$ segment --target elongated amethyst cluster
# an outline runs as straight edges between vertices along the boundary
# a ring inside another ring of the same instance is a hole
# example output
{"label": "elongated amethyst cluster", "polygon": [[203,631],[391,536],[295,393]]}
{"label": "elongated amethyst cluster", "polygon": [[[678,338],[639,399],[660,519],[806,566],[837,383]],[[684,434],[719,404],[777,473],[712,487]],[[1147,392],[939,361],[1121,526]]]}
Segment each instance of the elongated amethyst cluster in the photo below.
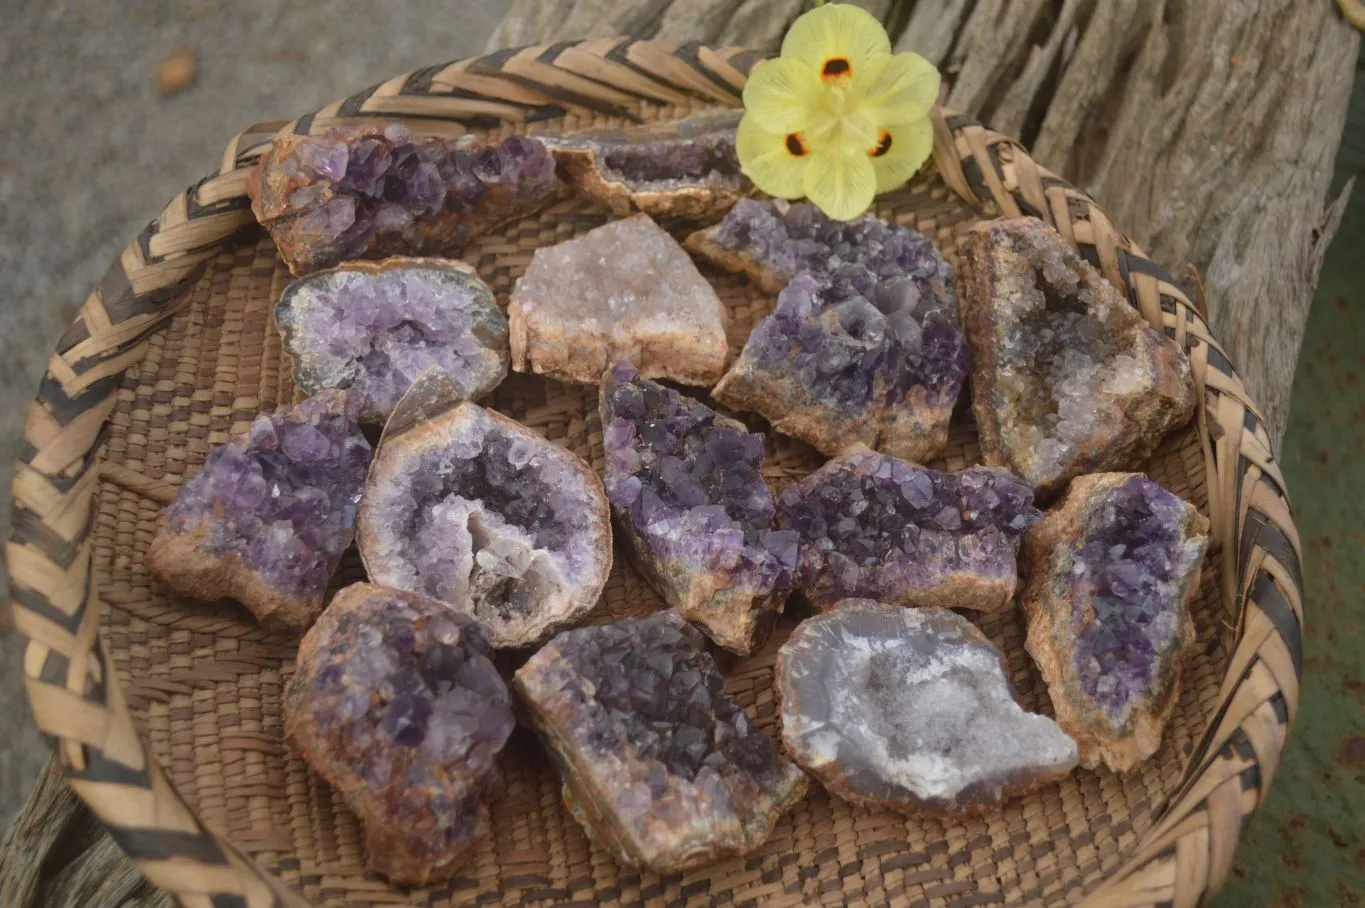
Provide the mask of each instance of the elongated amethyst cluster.
{"label": "elongated amethyst cluster", "polygon": [[310,395],[324,388],[348,388],[351,399],[359,401],[361,421],[382,424],[412,383],[430,368],[439,369],[449,376],[462,395],[472,400],[489,392],[504,379],[508,366],[507,323],[487,285],[465,264],[449,260],[394,257],[379,263],[352,262],[302,278],[286,287],[274,315],[293,363],[294,382]]}
{"label": "elongated amethyst cluster", "polygon": [[760,471],[764,458],[763,435],[751,433],[697,401],[640,376],[632,365],[621,363],[604,375],[600,400],[604,435],[607,493],[618,523],[639,565],[669,605],[700,625],[718,644],[740,653],[749,653],[779,613],[792,584],[801,539],[796,532],[774,530],[775,505]]}
{"label": "elongated amethyst cluster", "polygon": [[554,198],[558,185],[553,158],[538,140],[514,135],[495,146],[467,137],[452,139],[413,136],[404,126],[393,124],[330,130],[321,136],[279,136],[251,173],[247,186],[257,219],[269,229],[291,270],[297,275],[349,259],[458,252],[475,237],[503,223],[535,211]]}
{"label": "elongated amethyst cluster", "polygon": [[357,406],[341,392],[328,391],[278,413],[257,417],[246,432],[211,451],[202,470],[183,484],[146,556],[147,570],[176,592],[199,599],[236,598],[248,607],[263,624],[289,631],[302,631],[322,609],[327,584],[354,535],[357,510],[371,449],[356,424]]}
{"label": "elongated amethyst cluster", "polygon": [[1156,752],[1162,727],[1177,697],[1180,669],[1194,636],[1186,602],[1194,595],[1206,544],[1207,521],[1191,506],[1142,475],[1108,473],[1081,477],[1073,482],[1066,497],[1026,539],[1025,555],[1031,566],[1024,602],[1030,625],[1027,644],[1048,684],[1060,722],[1082,743],[1082,762],[1089,767],[1104,763],[1122,772]]}
{"label": "elongated amethyst cluster", "polygon": [[976,467],[952,474],[915,466],[867,450],[839,457],[804,479],[785,488],[779,498],[778,526],[802,535],[798,584],[817,609],[827,609],[844,598],[871,598],[891,604],[946,607],[990,611],[1008,606],[1016,586],[1015,548],[1018,537],[1040,518],[1028,486],[1001,469]]}
{"label": "elongated amethyst cluster", "polygon": [[803,795],[805,776],[781,756],[774,742],[753,724],[728,692],[712,657],[703,650],[703,637],[675,612],[562,632],[527,662],[515,675],[514,685],[562,775],[565,801],[589,833],[621,862],[663,873],[680,872],[721,858],[746,854],[763,845],[779,815]]}
{"label": "elongated amethyst cluster", "polygon": [[489,804],[499,777],[498,758],[515,725],[510,692],[490,660],[491,650],[479,624],[445,606],[414,595],[361,583],[344,588],[302,641],[295,671],[284,692],[285,737],[311,767],[336,788],[364,825],[367,865],[396,884],[421,886],[452,876],[473,846],[489,829]]}

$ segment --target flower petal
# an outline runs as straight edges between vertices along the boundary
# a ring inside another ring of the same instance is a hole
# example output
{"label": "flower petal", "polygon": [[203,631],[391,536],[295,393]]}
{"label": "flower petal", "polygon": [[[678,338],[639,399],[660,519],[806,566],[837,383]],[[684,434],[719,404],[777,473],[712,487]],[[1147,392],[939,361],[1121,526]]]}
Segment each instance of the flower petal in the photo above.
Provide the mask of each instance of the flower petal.
{"label": "flower petal", "polygon": [[832,61],[842,61],[849,69],[839,69],[837,76],[857,78],[860,71],[879,57],[891,54],[891,43],[884,28],[876,18],[861,8],[846,4],[827,4],[815,8],[798,17],[789,28],[782,45],[781,56],[802,62],[819,74],[823,72],[835,73],[833,68],[826,70],[826,64]]}
{"label": "flower petal", "polygon": [[922,119],[910,124],[892,126],[884,130],[891,140],[886,153],[870,157],[876,176],[876,192],[880,194],[900,187],[906,183],[926,162],[932,150],[933,140],[933,125],[928,119]]}
{"label": "flower petal", "polygon": [[739,124],[736,137],[736,152],[745,175],[761,190],[773,196],[792,199],[804,196],[804,179],[811,155],[799,156],[792,154],[788,147],[788,136],[766,131],[759,126],[752,115],[745,113]]}
{"label": "flower petal", "polygon": [[870,207],[876,192],[876,174],[867,153],[835,146],[815,149],[808,159],[804,175],[805,195],[829,217],[839,220],[851,220],[862,214]]}
{"label": "flower petal", "polygon": [[768,132],[784,134],[801,131],[808,128],[817,111],[825,90],[816,71],[807,64],[792,59],[776,58],[764,61],[752,71],[744,88],[743,97],[746,114],[754,118],[756,123]]}
{"label": "flower petal", "polygon": [[880,126],[909,123],[918,120],[926,115],[938,98],[941,82],[940,72],[919,54],[903,53],[877,60],[865,68],[862,75],[855,78],[854,90],[862,94],[858,110]]}

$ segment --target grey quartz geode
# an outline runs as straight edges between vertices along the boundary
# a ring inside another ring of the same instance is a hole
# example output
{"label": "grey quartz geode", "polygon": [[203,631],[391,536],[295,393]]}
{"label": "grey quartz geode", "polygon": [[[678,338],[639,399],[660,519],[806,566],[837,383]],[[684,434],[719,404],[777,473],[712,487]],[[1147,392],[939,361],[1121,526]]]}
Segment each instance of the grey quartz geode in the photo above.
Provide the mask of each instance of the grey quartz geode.
{"label": "grey quartz geode", "polygon": [[755,727],[729,693],[700,633],[673,611],[560,633],[517,671],[513,684],[561,774],[563,801],[590,836],[622,863],[664,874],[686,871],[723,858],[749,854],[765,843],[780,815],[803,796],[807,780],[761,729]]}
{"label": "grey quartz geode", "polygon": [[556,630],[578,620],[596,604],[610,571],[612,552],[608,506],[601,481],[583,460],[499,413],[463,402],[447,375],[434,370],[423,376],[400,402],[386,428],[368,478],[358,521],[358,545],[373,582],[433,598],[482,621],[495,647],[525,647],[540,642]]}
{"label": "grey quartz geode", "polygon": [[775,687],[780,703],[784,743],[796,762],[837,795],[864,805],[944,816],[970,815],[995,808],[1004,800],[1067,775],[1077,764],[1077,746],[1050,718],[1026,712],[1015,700],[1003,658],[990,641],[966,619],[941,608],[908,609],[865,600],[846,600],[833,610],[804,621],[778,653]]}

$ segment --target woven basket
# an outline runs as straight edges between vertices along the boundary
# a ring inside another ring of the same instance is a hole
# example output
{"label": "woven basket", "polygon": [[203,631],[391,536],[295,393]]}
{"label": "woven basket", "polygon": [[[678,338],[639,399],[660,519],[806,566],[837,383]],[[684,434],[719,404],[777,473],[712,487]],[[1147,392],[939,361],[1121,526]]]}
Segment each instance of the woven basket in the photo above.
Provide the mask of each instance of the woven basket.
{"label": "woven basket", "polygon": [[[671,118],[709,105],[734,105],[756,53],[677,42],[613,39],[515,50],[400,76],[290,123],[261,123],[229,142],[218,170],[173,200],[115,263],[58,346],[29,417],[14,486],[14,533],[8,552],[29,693],[38,724],[55,739],[68,780],[150,879],[189,906],[623,903],[984,905],[988,904],[1193,905],[1223,884],[1242,829],[1271,782],[1298,700],[1302,590],[1298,539],[1261,419],[1199,310],[1088,196],[1033,162],[1019,145],[964,117],[936,111],[933,166],[910,185],[879,200],[879,211],[931,236],[951,260],[963,231],[983,217],[1029,214],[1055,225],[1142,313],[1187,349],[1201,394],[1194,424],[1169,438],[1146,467],[1152,476],[1212,518],[1211,553],[1194,611],[1200,646],[1159,754],[1130,776],[1085,770],[982,819],[950,824],[854,807],[814,786],[757,854],[685,875],[661,877],[621,868],[587,839],[562,806],[550,767],[528,735],[518,731],[504,760],[507,787],[493,806],[494,830],[452,884],[404,892],[363,871],[358,822],[282,742],[280,695],[292,670],[293,644],[269,637],[236,605],[195,603],[170,596],[145,573],[141,559],[166,504],[213,447],[295,395],[270,312],[289,276],[249,211],[244,176],[275,130],[306,132],[377,117],[401,120],[418,133],[452,135]],[[493,395],[493,405],[602,467],[595,389],[513,374]],[[566,240],[604,222],[606,212],[566,196],[552,208],[479,241],[465,256],[503,299],[537,247]],[[728,666],[729,687],[761,725],[773,730],[771,668],[788,621],[761,653]],[[1023,647],[1022,621],[1014,612],[986,618],[982,627],[1007,652],[1013,681],[1029,709],[1050,712],[1045,690]],[[728,309],[733,349],[773,303],[740,277],[710,272]],[[660,606],[647,584],[619,559],[596,620],[643,613]],[[819,465],[810,448],[776,435],[766,475],[778,487]],[[955,470],[980,461],[974,427],[960,421],[940,466]],[[347,561],[341,582],[360,578],[359,562]]]}

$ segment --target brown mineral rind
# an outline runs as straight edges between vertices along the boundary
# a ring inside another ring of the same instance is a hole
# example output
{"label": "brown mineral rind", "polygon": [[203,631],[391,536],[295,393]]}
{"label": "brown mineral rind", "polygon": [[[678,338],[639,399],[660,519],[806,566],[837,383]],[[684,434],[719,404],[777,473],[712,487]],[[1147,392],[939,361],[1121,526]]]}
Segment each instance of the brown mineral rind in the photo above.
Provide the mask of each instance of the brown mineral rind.
{"label": "brown mineral rind", "polygon": [[[1196,404],[1188,361],[1179,346],[1147,323],[1125,298],[1050,227],[1037,218],[1023,217],[983,222],[972,227],[961,247],[962,271],[965,289],[961,301],[964,331],[972,351],[972,402],[983,459],[987,465],[1005,467],[1033,485],[1040,500],[1054,498],[1076,475],[1137,466],[1155,450],[1166,433],[1190,421]],[[1124,416],[1123,423],[1108,425],[1100,437],[1092,437],[1062,469],[1045,473],[1035,461],[1032,447],[1012,448],[1003,441],[997,413],[1009,405],[996,394],[996,345],[992,315],[994,302],[1005,297],[1000,285],[1014,274],[1033,270],[1013,250],[1012,238],[1026,235],[1059,248],[1068,264],[1082,276],[1081,287],[1093,293],[1095,310],[1109,310],[1123,323],[1132,343],[1124,352],[1146,365],[1148,383],[1116,402]]]}
{"label": "brown mineral rind", "polygon": [[[1187,577],[1180,595],[1179,650],[1161,664],[1153,693],[1134,709],[1126,725],[1117,729],[1082,691],[1075,669],[1075,636],[1068,621],[1073,604],[1067,591],[1070,563],[1065,551],[1079,544],[1092,513],[1104,504],[1109,492],[1138,473],[1103,473],[1079,477],[1071,483],[1064,498],[1024,535],[1020,560],[1028,578],[1020,601],[1028,624],[1025,644],[1047,686],[1059,726],[1079,744],[1081,765],[1089,770],[1103,765],[1116,772],[1127,772],[1151,757],[1160,747],[1163,731],[1179,698],[1181,673],[1195,651],[1196,637],[1189,606],[1197,594],[1202,569],[1199,562]],[[1207,536],[1210,522],[1187,502],[1180,529],[1183,540]]]}
{"label": "brown mineral rind", "polygon": [[[690,234],[683,243],[685,249],[695,256],[724,270],[745,275],[749,278],[766,294],[775,295],[784,289],[792,276],[776,274],[752,258],[716,242],[715,237],[721,226],[716,224]],[[779,212],[784,215],[790,206],[784,200],[775,200],[774,204]]]}

